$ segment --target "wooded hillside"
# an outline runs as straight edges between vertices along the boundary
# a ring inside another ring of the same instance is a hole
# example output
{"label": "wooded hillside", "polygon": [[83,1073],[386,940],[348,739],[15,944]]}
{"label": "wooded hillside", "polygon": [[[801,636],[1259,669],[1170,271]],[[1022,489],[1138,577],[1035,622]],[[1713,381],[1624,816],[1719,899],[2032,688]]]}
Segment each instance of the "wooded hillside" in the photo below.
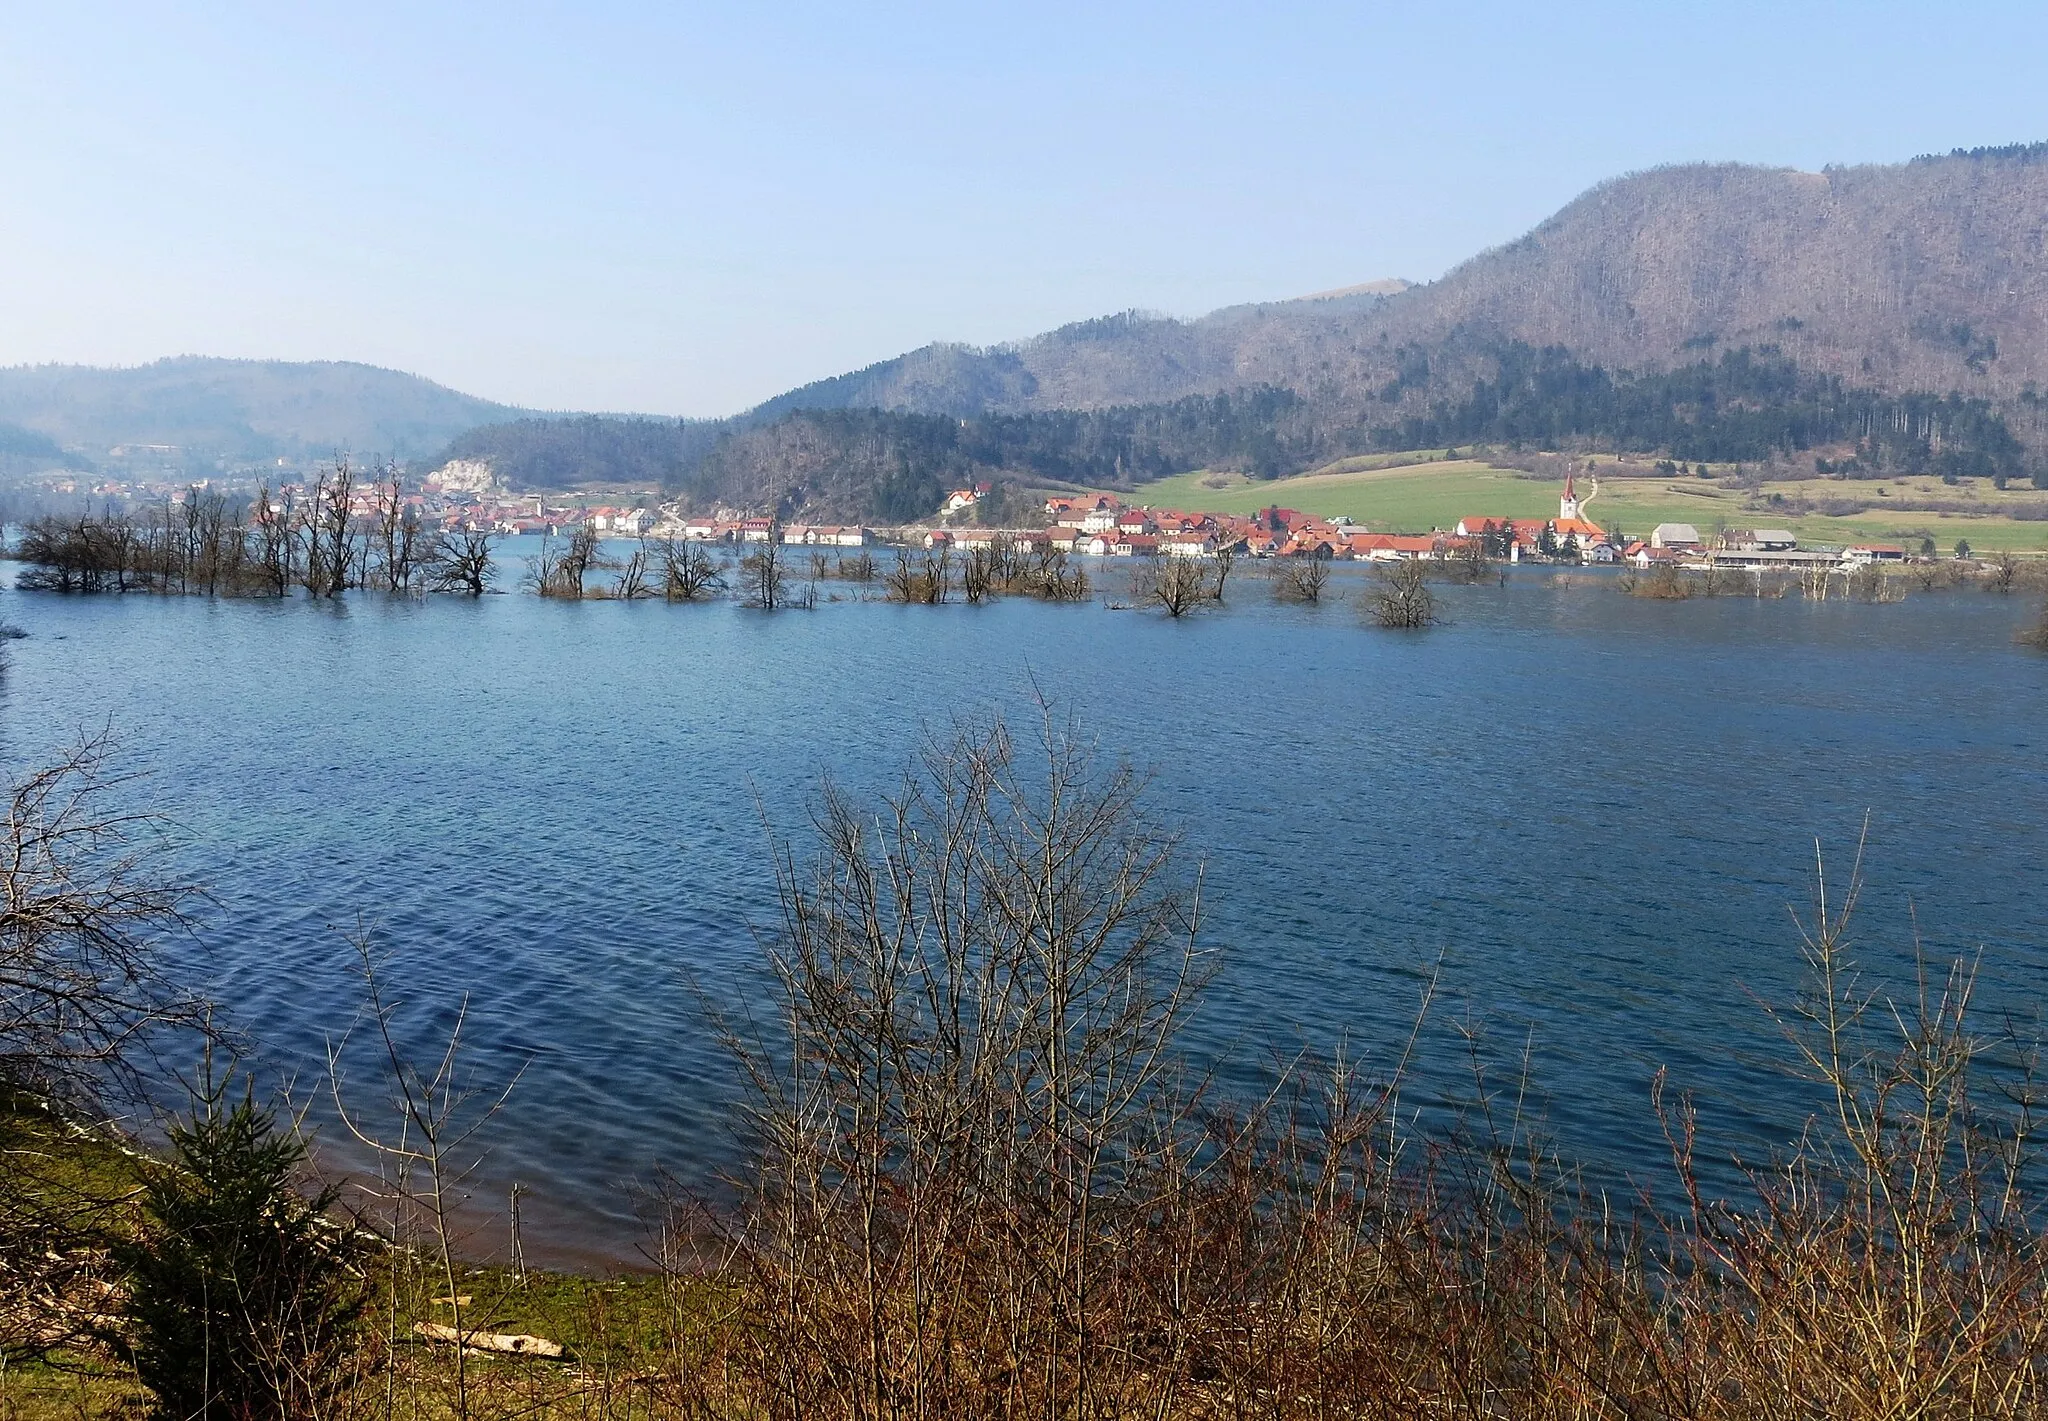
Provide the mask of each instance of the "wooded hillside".
{"label": "wooded hillside", "polygon": [[1226,309],[1190,322],[1132,314],[1079,323],[1012,346],[984,351],[938,345],[794,391],[761,407],[765,415],[797,408],[864,406],[946,414],[1139,404],[1262,384],[1294,389],[1322,408],[1354,407],[1458,336],[1566,348],[1582,361],[1626,370],[1666,369],[1743,347],[1774,346],[1805,368],[1883,391],[1957,392],[2004,401],[2048,384],[2048,143],[1814,173],[1726,164],[1662,168],[1601,184],[1516,241],[1474,257],[1437,282],[1388,295],[1371,292]]}

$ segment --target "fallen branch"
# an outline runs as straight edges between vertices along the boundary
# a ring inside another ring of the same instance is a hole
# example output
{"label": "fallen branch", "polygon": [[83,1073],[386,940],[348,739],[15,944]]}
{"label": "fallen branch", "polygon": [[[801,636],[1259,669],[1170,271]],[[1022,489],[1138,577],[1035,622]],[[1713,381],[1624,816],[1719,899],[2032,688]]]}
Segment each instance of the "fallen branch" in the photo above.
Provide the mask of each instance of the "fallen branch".
{"label": "fallen branch", "polygon": [[561,1344],[532,1335],[518,1334],[503,1334],[464,1330],[420,1320],[414,1324],[413,1332],[429,1340],[462,1346],[472,1350],[500,1354],[559,1359],[565,1355]]}

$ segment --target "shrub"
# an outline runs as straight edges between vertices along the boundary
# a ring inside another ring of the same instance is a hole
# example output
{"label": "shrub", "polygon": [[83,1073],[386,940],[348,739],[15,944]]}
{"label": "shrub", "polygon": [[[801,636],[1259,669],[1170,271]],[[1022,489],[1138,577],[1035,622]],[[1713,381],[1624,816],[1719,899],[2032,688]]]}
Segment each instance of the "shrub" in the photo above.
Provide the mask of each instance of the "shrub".
{"label": "shrub", "polygon": [[2048,651],[2048,604],[2044,604],[2040,616],[2035,625],[2021,630],[2018,634],[2018,639],[2022,644],[2044,651]]}
{"label": "shrub", "polygon": [[195,1091],[192,1113],[169,1128],[169,1157],[145,1168],[142,1227],[114,1253],[128,1281],[127,1338],[138,1378],[155,1397],[154,1415],[167,1421],[210,1415],[245,1421],[280,1421],[323,1414],[354,1365],[365,1295],[352,1266],[358,1245],[326,1215],[336,1200],[332,1187],[308,1199],[297,1192],[306,1146],[248,1093],[230,1105],[227,1085],[207,1081]]}

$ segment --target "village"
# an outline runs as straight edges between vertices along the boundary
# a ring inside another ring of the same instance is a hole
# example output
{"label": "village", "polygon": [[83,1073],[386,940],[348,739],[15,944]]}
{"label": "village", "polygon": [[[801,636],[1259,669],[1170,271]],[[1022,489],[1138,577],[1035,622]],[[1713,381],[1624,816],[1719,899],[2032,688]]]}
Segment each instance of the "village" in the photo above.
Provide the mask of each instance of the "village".
{"label": "village", "polygon": [[[351,492],[351,512],[367,523],[393,512],[447,530],[542,536],[562,535],[584,527],[607,539],[674,538],[707,544],[787,546],[818,550],[887,547],[964,551],[1005,543],[1022,551],[1048,550],[1096,558],[1307,558],[1375,563],[1472,559],[1573,565],[1798,570],[1905,562],[1904,546],[1881,544],[1806,547],[1788,530],[1760,528],[1705,533],[1689,523],[1658,523],[1646,537],[1617,537],[1587,516],[1573,475],[1567,474],[1555,518],[1521,518],[1483,513],[1461,517],[1450,527],[1418,532],[1377,531],[1347,517],[1325,518],[1275,504],[1247,515],[1157,508],[1106,493],[1047,497],[1041,525],[1003,527],[981,523],[978,516],[992,489],[987,483],[951,490],[933,521],[900,527],[782,522],[757,512],[688,513],[640,494],[630,506],[568,504],[541,494],[507,494],[483,470],[455,462],[429,475],[415,491],[362,479]],[[132,486],[103,481],[63,492],[178,505],[189,495],[186,485]],[[314,490],[286,484],[268,492],[273,504],[306,504]]]}
{"label": "village", "polygon": [[[597,532],[617,538],[664,534],[702,542],[760,544],[772,541],[808,548],[860,548],[877,545],[967,551],[1003,543],[1026,552],[1046,549],[1079,556],[1125,558],[1307,558],[1372,562],[1482,558],[1504,561],[1606,565],[1792,569],[1905,561],[1906,550],[1896,545],[1865,544],[1841,548],[1802,548],[1787,530],[1731,530],[1710,539],[1689,523],[1659,523],[1646,539],[1617,539],[1585,515],[1573,476],[1568,476],[1553,519],[1464,516],[1452,528],[1416,533],[1377,532],[1348,518],[1324,518],[1276,505],[1245,515],[1182,511],[1130,503],[1112,494],[1051,497],[1044,503],[1045,527],[996,527],[968,521],[989,490],[987,483],[950,492],[935,526],[885,530],[846,525],[778,524],[764,516],[734,518],[661,516],[650,510],[597,508],[585,515]],[[554,527],[545,517],[513,518],[502,532],[545,532]]]}

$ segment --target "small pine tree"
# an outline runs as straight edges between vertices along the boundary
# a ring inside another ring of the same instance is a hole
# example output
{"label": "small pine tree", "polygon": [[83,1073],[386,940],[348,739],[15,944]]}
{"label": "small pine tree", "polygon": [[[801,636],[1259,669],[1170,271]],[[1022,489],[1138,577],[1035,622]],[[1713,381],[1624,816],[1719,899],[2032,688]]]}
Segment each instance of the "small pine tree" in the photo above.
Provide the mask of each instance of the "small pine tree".
{"label": "small pine tree", "polygon": [[128,1280],[128,1338],[138,1379],[155,1395],[154,1415],[164,1421],[210,1416],[246,1421],[279,1421],[323,1414],[344,1380],[366,1296],[352,1264],[357,1245],[325,1216],[336,1200],[333,1187],[309,1199],[296,1190],[307,1150],[297,1134],[279,1130],[274,1109],[258,1105],[246,1088],[240,1103],[227,1103],[228,1084],[215,1084],[208,1075],[194,1092],[192,1112],[169,1128],[170,1158],[148,1167],[142,1197],[146,1220],[136,1236],[115,1251]]}

